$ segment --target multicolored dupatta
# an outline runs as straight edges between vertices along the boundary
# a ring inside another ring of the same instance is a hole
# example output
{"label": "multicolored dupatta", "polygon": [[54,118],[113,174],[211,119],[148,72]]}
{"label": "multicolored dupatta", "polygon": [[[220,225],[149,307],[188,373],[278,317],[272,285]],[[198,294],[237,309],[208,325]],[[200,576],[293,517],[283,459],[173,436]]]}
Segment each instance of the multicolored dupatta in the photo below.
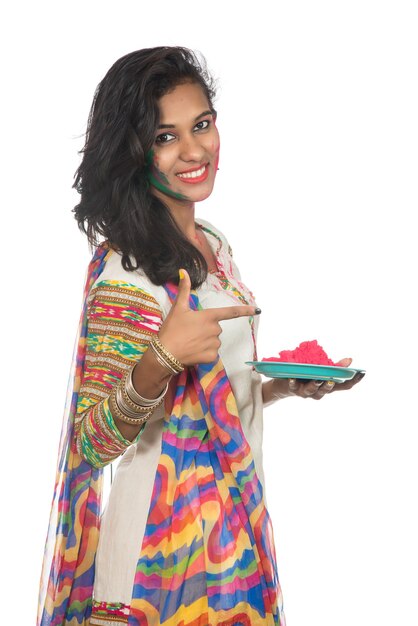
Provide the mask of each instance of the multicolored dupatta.
{"label": "multicolored dupatta", "polygon": [[114,253],[105,244],[98,247],[88,268],[84,292],[83,304],[70,374],[58,458],[57,472],[44,558],[40,587],[37,625],[42,626],[74,625],[84,624],[84,618],[89,616],[94,578],[94,562],[98,539],[100,516],[102,481],[102,470],[93,468],[78,455],[74,442],[74,420],[85,361],[87,328],[87,297],[91,288],[104,269],[107,257]]}
{"label": "multicolored dupatta", "polygon": [[[280,587],[278,581],[272,528],[251,451],[243,433],[234,396],[223,365],[219,357],[214,363],[186,369],[178,378],[172,413],[165,421],[160,458],[156,474],[143,542],[137,565],[128,622],[129,626],[233,626],[284,625]],[[101,493],[101,470],[94,469],[79,457],[73,445],[73,421],[84,363],[86,328],[86,298],[91,287],[102,271],[109,251],[105,246],[99,246],[89,267],[84,294],[85,298],[75,359],[75,374],[68,414],[63,429],[56,485],[42,579],[38,626],[64,626],[87,625],[90,614],[94,574],[94,559],[98,540]],[[168,283],[165,287],[172,303],[177,295],[177,286]],[[190,306],[195,310],[199,308],[198,296],[192,291]]]}

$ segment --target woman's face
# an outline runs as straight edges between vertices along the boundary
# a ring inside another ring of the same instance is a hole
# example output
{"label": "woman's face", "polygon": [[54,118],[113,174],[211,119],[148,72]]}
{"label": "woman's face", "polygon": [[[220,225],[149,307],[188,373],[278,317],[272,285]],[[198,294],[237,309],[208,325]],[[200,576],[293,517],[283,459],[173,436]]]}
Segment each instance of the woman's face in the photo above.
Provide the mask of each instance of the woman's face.
{"label": "woman's face", "polygon": [[205,94],[200,85],[193,83],[185,83],[178,86],[159,100],[160,122],[150,159],[150,171],[149,178],[154,195],[159,196],[170,206],[169,197],[181,202],[195,202],[203,200],[209,196],[213,189],[219,158],[219,136],[215,123],[215,115],[211,110]]}

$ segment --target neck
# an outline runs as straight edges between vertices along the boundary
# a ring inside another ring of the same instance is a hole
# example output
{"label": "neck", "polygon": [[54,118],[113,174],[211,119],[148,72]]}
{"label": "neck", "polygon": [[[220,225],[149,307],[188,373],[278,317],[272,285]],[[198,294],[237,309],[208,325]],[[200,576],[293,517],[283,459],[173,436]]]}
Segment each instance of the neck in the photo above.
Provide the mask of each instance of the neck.
{"label": "neck", "polygon": [[168,208],[178,227],[187,238],[193,242],[196,237],[195,212],[195,203],[191,201],[178,200],[170,197],[164,194],[161,194],[157,189],[152,192],[158,197],[158,195]]}
{"label": "neck", "polygon": [[177,225],[185,236],[187,238],[193,242],[196,238],[195,210],[194,203],[190,208],[187,209],[183,206],[181,210],[174,211],[171,207],[170,210],[172,215]]}

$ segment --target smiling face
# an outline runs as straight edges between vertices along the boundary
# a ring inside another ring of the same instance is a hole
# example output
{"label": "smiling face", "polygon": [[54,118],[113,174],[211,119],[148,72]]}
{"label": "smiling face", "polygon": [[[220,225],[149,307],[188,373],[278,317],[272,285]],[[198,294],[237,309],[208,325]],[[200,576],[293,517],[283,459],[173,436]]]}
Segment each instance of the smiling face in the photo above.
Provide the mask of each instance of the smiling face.
{"label": "smiling face", "polygon": [[200,85],[188,82],[177,86],[174,90],[161,97],[159,101],[160,122],[152,151],[148,156],[149,164],[149,180],[152,186],[152,193],[163,200],[170,208],[176,205],[201,201],[208,197],[212,191],[216,174],[219,156],[219,137],[215,122],[215,114],[211,110],[206,96]]}

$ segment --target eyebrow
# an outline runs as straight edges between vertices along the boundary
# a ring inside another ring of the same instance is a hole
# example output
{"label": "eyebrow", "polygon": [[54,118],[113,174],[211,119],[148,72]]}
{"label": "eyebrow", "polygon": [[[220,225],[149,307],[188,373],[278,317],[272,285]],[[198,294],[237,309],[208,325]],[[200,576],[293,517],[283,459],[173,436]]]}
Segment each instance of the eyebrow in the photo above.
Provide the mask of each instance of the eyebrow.
{"label": "eyebrow", "polygon": [[[197,116],[194,120],[194,122],[196,122],[201,118],[209,114],[210,115],[215,115],[215,112],[212,110],[206,110]],[[162,124],[158,126],[158,129],[173,128],[177,127],[173,124]]]}

